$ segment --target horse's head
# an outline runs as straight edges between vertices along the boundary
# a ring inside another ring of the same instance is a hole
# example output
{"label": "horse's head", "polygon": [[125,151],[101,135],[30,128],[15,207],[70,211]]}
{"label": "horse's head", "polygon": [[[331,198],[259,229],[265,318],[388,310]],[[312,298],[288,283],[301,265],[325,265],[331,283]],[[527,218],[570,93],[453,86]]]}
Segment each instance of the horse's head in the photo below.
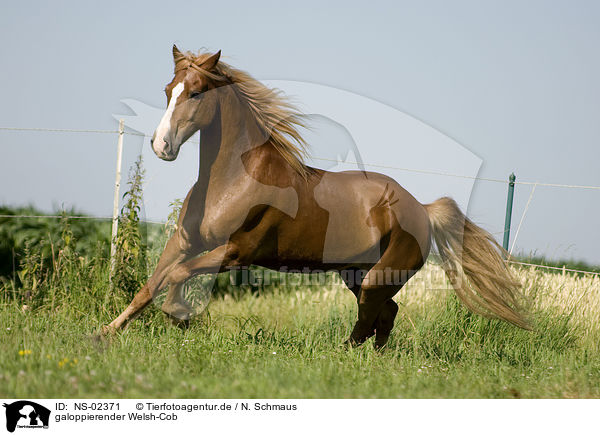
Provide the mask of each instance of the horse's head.
{"label": "horse's head", "polygon": [[218,64],[220,56],[220,51],[214,54],[205,54],[197,56],[190,53],[182,54],[174,44],[173,49],[173,56],[175,64],[175,74],[171,82],[166,86],[165,91],[167,98],[167,108],[153,136],[151,143],[154,152],[159,158],[169,161],[176,159],[182,144],[200,129],[209,125],[213,119],[217,110],[218,101],[217,92],[206,92],[226,84],[226,79],[219,72]]}

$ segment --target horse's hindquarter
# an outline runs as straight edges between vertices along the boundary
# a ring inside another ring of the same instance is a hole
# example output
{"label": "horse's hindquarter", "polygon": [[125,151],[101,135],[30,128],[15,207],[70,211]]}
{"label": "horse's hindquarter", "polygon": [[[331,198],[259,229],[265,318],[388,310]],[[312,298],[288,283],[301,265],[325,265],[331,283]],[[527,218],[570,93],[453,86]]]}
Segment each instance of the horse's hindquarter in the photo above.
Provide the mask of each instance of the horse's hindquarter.
{"label": "horse's hindquarter", "polygon": [[346,171],[337,173],[327,172],[314,190],[315,199],[318,205],[329,212],[329,222],[327,230],[324,253],[324,262],[335,262],[372,263],[377,262],[392,234],[406,233],[419,244],[423,256],[427,255],[429,247],[429,225],[426,211],[420,203],[394,180],[381,174],[361,171]]}

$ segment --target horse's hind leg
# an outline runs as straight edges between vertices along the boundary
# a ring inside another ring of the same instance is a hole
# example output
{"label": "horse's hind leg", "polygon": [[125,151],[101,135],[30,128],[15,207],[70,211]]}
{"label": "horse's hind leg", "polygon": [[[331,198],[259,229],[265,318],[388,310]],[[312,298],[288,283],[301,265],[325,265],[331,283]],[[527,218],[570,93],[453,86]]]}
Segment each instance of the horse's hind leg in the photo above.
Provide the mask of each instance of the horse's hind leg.
{"label": "horse's hind leg", "polygon": [[376,319],[375,324],[376,336],[374,346],[377,349],[381,349],[387,342],[394,325],[394,321],[399,309],[397,303],[388,298]]}
{"label": "horse's hind leg", "polygon": [[[346,342],[352,345],[359,345],[371,336],[376,335],[375,344],[375,348],[380,348],[385,345],[393,328],[395,318],[398,311],[398,306],[392,299],[388,299],[384,304],[376,318],[374,323],[368,331],[363,332],[360,338],[357,334],[354,339],[352,337]],[[361,280],[365,273],[357,268],[351,268],[340,272],[342,279],[346,285],[353,293],[356,297],[360,310],[361,290],[362,283]]]}
{"label": "horse's hind leg", "polygon": [[358,300],[360,296],[361,285],[362,277],[364,274],[360,269],[356,268],[350,268],[348,269],[342,270],[339,272],[342,279],[347,287],[355,296]]}
{"label": "horse's hind leg", "polygon": [[[340,271],[340,275],[342,279],[347,287],[355,295],[358,304],[360,301],[362,279],[365,274],[363,270],[356,268],[351,268]],[[373,327],[365,339],[375,335],[375,328]],[[361,343],[354,343],[350,340],[347,340],[346,343],[352,345],[359,344]]]}
{"label": "horse's hind leg", "polygon": [[375,329],[375,348],[381,348],[386,344],[394,324],[394,320],[399,308],[392,298],[418,269],[423,265],[423,261],[420,250],[415,249],[411,251],[407,249],[403,250],[391,243],[378,263],[368,272],[361,284],[361,289],[358,304],[358,318],[349,340],[352,345],[360,345],[373,334]]}
{"label": "horse's hind leg", "polygon": [[[348,340],[351,345],[356,346],[360,345],[375,333],[377,342],[380,347],[386,343],[393,325],[393,321],[396,313],[392,309],[387,307],[389,302],[395,304],[391,299],[398,291],[400,287],[394,287],[378,285],[363,282],[358,303],[358,319]],[[371,275],[372,280],[371,270],[365,280]]]}

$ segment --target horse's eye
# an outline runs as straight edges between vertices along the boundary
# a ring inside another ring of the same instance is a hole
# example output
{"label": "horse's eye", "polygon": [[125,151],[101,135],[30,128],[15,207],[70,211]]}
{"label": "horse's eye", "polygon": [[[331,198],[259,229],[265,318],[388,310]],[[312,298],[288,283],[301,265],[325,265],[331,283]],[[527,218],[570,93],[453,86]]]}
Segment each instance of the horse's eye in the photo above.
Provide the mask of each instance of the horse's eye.
{"label": "horse's eye", "polygon": [[201,94],[202,93],[198,91],[194,91],[189,93],[189,98],[196,98],[200,96]]}

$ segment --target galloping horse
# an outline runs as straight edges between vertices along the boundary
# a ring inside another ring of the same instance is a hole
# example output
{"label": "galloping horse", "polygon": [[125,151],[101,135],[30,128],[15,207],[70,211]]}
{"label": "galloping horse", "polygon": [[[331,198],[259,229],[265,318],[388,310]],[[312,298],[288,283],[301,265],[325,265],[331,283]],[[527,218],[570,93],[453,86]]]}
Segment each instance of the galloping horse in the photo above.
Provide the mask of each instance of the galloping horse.
{"label": "galloping horse", "polygon": [[220,53],[182,53],[173,45],[174,77],[166,87],[167,109],[152,139],[152,148],[159,158],[169,161],[176,159],[181,145],[197,131],[201,131],[199,177],[185,199],[176,231],[165,247],[155,271],[124,312],[103,330],[107,333],[122,329],[160,292],[169,288],[162,310],[172,318],[188,320],[191,311],[182,294],[183,284],[194,275],[219,273],[234,267],[257,265],[272,269],[296,268],[339,271],[345,283],[358,299],[358,318],[347,343],[358,346],[375,334],[375,347],[386,345],[399,307],[391,298],[425,264],[434,240],[442,261],[442,265],[460,300],[477,313],[502,319],[523,328],[530,327],[519,303],[519,287],[501,257],[502,251],[491,235],[467,219],[452,199],[443,198],[424,206],[391,178],[377,173],[362,171],[329,172],[309,167],[303,163],[305,144],[298,130],[303,117],[275,90],[268,88],[247,74],[220,61]]}

